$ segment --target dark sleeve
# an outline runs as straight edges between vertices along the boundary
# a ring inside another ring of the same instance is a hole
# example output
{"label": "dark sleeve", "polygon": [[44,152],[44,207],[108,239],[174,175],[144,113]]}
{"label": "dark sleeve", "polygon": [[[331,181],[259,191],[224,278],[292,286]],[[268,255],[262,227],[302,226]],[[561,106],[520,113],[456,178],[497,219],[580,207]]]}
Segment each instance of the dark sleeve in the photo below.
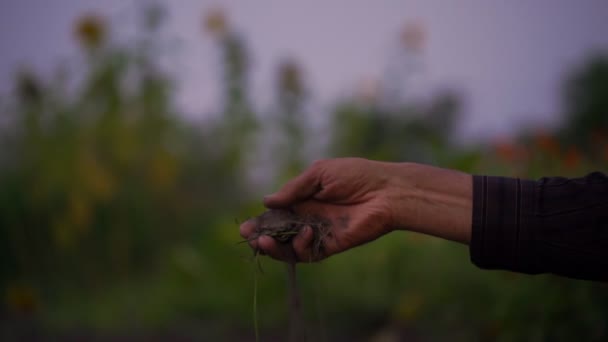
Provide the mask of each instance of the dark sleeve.
{"label": "dark sleeve", "polygon": [[472,234],[470,246],[470,254],[472,262],[479,267],[487,269],[502,269],[531,274],[550,273],[581,279],[608,281],[608,177],[596,171],[582,178],[543,178],[537,181],[515,179],[502,177],[473,176],[473,205]]}

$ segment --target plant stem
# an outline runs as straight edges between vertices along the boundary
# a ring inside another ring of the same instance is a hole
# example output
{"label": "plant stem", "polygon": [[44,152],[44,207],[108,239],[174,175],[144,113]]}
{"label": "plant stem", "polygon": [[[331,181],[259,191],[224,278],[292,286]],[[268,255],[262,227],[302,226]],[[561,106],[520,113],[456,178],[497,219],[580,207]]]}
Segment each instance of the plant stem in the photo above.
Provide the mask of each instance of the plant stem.
{"label": "plant stem", "polygon": [[[253,309],[253,321],[255,333],[255,338],[256,342],[260,342],[259,335],[259,330],[257,310],[257,293],[258,285],[257,287],[258,277],[258,268],[254,267],[254,280]],[[256,265],[257,267],[258,261],[258,253],[256,253],[255,256],[256,261]]]}

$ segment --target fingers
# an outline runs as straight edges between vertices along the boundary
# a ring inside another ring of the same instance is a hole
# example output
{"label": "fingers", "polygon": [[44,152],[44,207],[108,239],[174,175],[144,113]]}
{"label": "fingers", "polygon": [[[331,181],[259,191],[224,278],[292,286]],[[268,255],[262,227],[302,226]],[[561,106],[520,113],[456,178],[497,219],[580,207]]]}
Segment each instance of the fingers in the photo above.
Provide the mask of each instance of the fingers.
{"label": "fingers", "polygon": [[294,237],[294,247],[299,258],[302,262],[317,261],[347,249],[346,245],[341,241],[344,239],[338,238],[348,229],[350,218],[348,211],[348,207],[321,202],[314,200],[299,203],[291,208],[298,214],[304,216],[310,216],[323,218],[329,221],[328,232],[317,232],[323,234],[322,241],[323,239],[322,255],[317,255],[320,251],[313,251],[319,248],[311,245],[314,239],[314,232],[310,229],[311,236],[307,248],[307,252],[300,252],[305,248],[297,248],[295,244],[296,239]]}
{"label": "fingers", "polygon": [[257,239],[250,242],[250,245],[262,253],[280,261],[289,262],[309,262],[316,261],[314,256],[311,251],[312,242],[314,238],[313,230],[309,227],[305,227],[299,234],[294,237],[291,244],[287,243],[283,244],[278,242],[273,238],[269,236],[261,236]]}
{"label": "fingers", "polygon": [[297,202],[310,198],[321,189],[320,176],[320,162],[317,162],[301,174],[287,183],[277,192],[264,198],[264,205],[269,208],[283,208],[288,207]]}
{"label": "fingers", "polygon": [[264,254],[276,259],[280,259],[282,254],[277,242],[272,237],[266,236],[260,236],[256,241],[259,250]]}
{"label": "fingers", "polygon": [[297,258],[291,245],[278,243],[275,239],[269,236],[261,236],[257,239],[259,249],[265,254],[277,260],[293,263],[298,262]]}
{"label": "fingers", "polygon": [[241,237],[245,239],[254,251],[259,250],[258,246],[258,242],[257,239],[251,239],[254,233],[255,233],[256,227],[255,220],[247,220],[241,224],[239,228]]}
{"label": "fingers", "polygon": [[245,239],[249,239],[254,233],[256,228],[255,220],[247,220],[241,224],[239,228],[241,237]]}
{"label": "fingers", "polygon": [[[263,255],[268,255],[275,259],[288,262],[298,262],[298,257],[291,244],[283,244],[279,243],[273,238],[269,236],[261,236],[255,239],[256,224],[255,219],[247,221],[240,225],[240,234],[248,243],[251,248]],[[294,238],[294,244],[297,239],[299,246],[303,247],[309,237],[307,236],[312,234],[312,232],[308,232],[306,239],[304,239],[300,238],[301,233]]]}
{"label": "fingers", "polygon": [[293,249],[298,261],[301,262],[308,262],[317,261],[313,258],[320,256],[312,256],[312,243],[314,239],[314,234],[312,228],[306,225],[300,232],[293,240]]}

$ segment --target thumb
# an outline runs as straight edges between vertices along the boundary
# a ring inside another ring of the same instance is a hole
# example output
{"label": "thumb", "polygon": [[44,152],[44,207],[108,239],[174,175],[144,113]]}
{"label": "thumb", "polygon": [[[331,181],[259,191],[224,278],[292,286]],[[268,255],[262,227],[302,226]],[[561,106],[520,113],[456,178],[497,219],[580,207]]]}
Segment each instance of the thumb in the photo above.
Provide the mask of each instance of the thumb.
{"label": "thumb", "polygon": [[295,178],[286,183],[280,190],[273,194],[264,197],[264,205],[269,208],[275,208],[275,209],[288,207],[300,201],[306,200],[311,197],[316,193],[321,190],[320,172],[319,167],[314,165]]}

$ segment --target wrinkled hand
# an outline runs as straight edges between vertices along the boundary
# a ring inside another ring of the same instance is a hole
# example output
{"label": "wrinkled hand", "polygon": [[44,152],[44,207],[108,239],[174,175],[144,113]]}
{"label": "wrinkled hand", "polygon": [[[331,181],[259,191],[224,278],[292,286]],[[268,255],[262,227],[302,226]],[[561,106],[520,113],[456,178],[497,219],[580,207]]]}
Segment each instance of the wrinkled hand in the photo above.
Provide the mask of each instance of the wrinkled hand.
{"label": "wrinkled hand", "polygon": [[[327,218],[331,223],[330,232],[324,240],[322,256],[312,252],[313,232],[309,226],[304,229],[292,240],[292,248],[289,252],[270,236],[262,236],[249,242],[251,247],[276,259],[290,262],[294,260],[301,262],[316,261],[373,240],[393,230],[395,223],[393,219],[391,192],[395,191],[394,178],[392,174],[391,163],[386,163],[355,158],[345,158],[317,161],[301,174],[284,185],[277,193],[264,197],[264,205],[269,208],[280,209],[290,209],[299,214],[313,215]],[[249,240],[256,228],[254,219],[241,224],[240,230],[242,237]]]}

